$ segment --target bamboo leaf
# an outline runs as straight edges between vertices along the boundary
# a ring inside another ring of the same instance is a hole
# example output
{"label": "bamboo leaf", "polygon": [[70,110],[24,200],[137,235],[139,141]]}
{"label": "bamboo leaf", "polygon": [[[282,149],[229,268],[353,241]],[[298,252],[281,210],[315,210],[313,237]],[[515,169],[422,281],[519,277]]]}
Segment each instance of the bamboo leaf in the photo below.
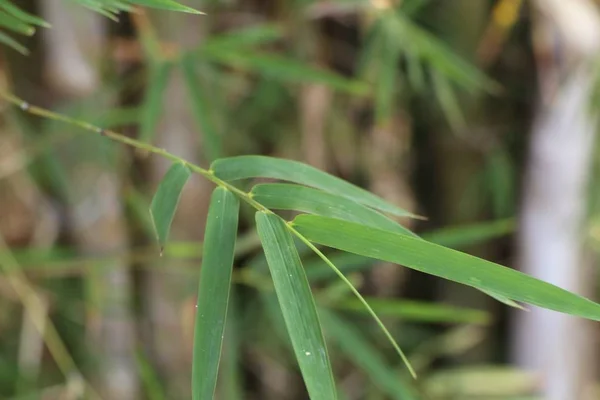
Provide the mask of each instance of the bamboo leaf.
{"label": "bamboo leaf", "polygon": [[284,222],[278,216],[257,211],[256,216],[257,229],[260,236],[284,319],[309,395],[312,400],[330,400],[338,398],[330,362],[312,294],[297,251],[291,235]]}
{"label": "bamboo leaf", "polygon": [[600,305],[592,301],[545,282],[506,267],[419,239],[350,222],[320,216],[300,215],[294,220],[293,227],[309,240],[327,246],[373,258],[404,265],[410,268],[480,289],[489,291],[512,300],[535,305],[557,311],[594,320],[600,320]]}
{"label": "bamboo leaf", "polygon": [[411,213],[387,202],[383,199],[361,188],[306,164],[295,161],[262,156],[239,156],[229,158],[219,159],[212,163],[211,169],[218,178],[228,181],[232,181],[249,178],[268,178],[284,180],[320,189],[326,192],[338,195],[378,210],[398,216],[417,217]]}
{"label": "bamboo leaf", "polygon": [[204,14],[204,13],[187,6],[181,4],[175,1],[171,0],[128,0],[130,3],[148,7],[173,11],[177,11],[186,13],[197,14]]}
{"label": "bamboo leaf", "polygon": [[29,50],[17,41],[8,35],[3,32],[0,31],[0,43],[1,43],[9,47],[23,55],[27,55],[29,54]]}
{"label": "bamboo leaf", "polygon": [[310,83],[321,83],[339,90],[355,94],[364,94],[368,92],[368,86],[363,82],[346,78],[336,73],[323,69],[311,67],[295,60],[277,55],[244,51],[227,47],[207,47],[200,49],[202,56],[231,67],[238,68],[258,73],[273,78],[289,82]]}
{"label": "bamboo leaf", "polygon": [[184,186],[191,174],[191,172],[188,167],[181,163],[174,163],[162,180],[154,196],[150,206],[150,214],[152,222],[160,247],[161,255],[168,237],[171,224]]}
{"label": "bamboo leaf", "polygon": [[212,399],[215,391],[222,346],[223,336],[228,306],[239,212],[239,200],[235,195],[226,189],[220,187],[215,189],[212,195],[206,225],[204,247],[196,313],[192,373],[192,396],[194,400]]}
{"label": "bamboo leaf", "polygon": [[402,400],[407,400],[416,399],[413,389],[410,388],[403,379],[399,378],[393,368],[387,365],[376,348],[370,344],[356,328],[343,320],[333,313],[322,309],[320,312],[326,332],[337,344],[346,356],[357,366],[363,370],[376,385],[393,399]]}
{"label": "bamboo leaf", "polygon": [[[414,321],[434,323],[462,323],[484,325],[490,323],[490,315],[484,311],[447,305],[417,301],[402,300],[383,298],[364,298],[378,315],[386,317],[394,317],[399,318],[405,321]],[[332,308],[346,311],[350,311],[364,314],[366,311],[364,305],[359,300],[352,298],[348,298],[328,305]]]}
{"label": "bamboo leaf", "polygon": [[283,36],[283,30],[279,26],[271,24],[263,24],[259,25],[246,27],[212,37],[207,39],[202,45],[202,49],[210,48],[214,51],[218,51],[223,48],[232,49],[237,49],[269,43],[282,38]]}
{"label": "bamboo leaf", "polygon": [[414,235],[411,231],[380,213],[352,200],[316,189],[298,185],[273,183],[275,184],[261,184],[254,186],[251,192],[253,199],[270,209],[287,210],[293,210],[362,223],[366,225],[405,234]]}
{"label": "bamboo leaf", "polygon": [[515,221],[511,219],[490,221],[467,225],[449,227],[440,229],[422,234],[421,237],[426,240],[440,245],[457,249],[463,247],[485,242],[497,238],[505,236],[513,232],[515,228]]}
{"label": "bamboo leaf", "polygon": [[163,100],[168,83],[172,66],[171,62],[161,62],[151,66],[150,72],[149,84],[146,90],[145,98],[142,106],[141,117],[141,122],[139,140],[146,142],[151,142],[156,134],[156,129],[161,115]]}
{"label": "bamboo leaf", "polygon": [[0,8],[3,9],[7,13],[18,19],[23,22],[30,24],[37,25],[41,27],[49,28],[50,24],[38,17],[28,13],[22,10],[14,5],[9,1],[1,1]]}
{"label": "bamboo leaf", "polygon": [[205,149],[205,155],[208,160],[214,160],[220,156],[222,152],[222,147],[221,138],[216,128],[213,117],[215,112],[211,109],[211,103],[206,92],[206,87],[202,86],[197,76],[195,68],[195,59],[191,53],[181,59],[181,67],[188,92],[191,106],[193,110],[193,114],[202,135],[203,145]]}

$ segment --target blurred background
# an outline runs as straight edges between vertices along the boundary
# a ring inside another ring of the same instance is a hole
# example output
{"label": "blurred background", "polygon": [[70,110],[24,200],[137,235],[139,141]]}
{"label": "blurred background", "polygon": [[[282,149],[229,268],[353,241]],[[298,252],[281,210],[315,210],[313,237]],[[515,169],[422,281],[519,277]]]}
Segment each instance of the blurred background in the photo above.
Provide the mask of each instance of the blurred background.
{"label": "blurred background", "polygon": [[[29,38],[0,31],[4,44],[8,34],[21,44],[2,47],[1,86],[31,103],[147,141],[205,167],[215,158],[244,154],[261,154],[300,160],[350,181],[428,219],[400,221],[425,238],[519,270],[597,300],[596,269],[600,247],[600,186],[596,182],[600,158],[594,141],[598,111],[596,55],[600,46],[600,14],[595,0],[229,0],[181,1],[208,14],[204,16],[141,9],[118,17],[118,22],[66,0],[20,0],[13,3],[52,24]],[[89,387],[105,399],[190,399],[191,348],[204,223],[212,185],[196,176],[186,186],[164,255],[160,258],[148,212],[149,200],[170,163],[59,122],[35,118],[3,101],[0,125],[0,399],[64,399],[95,398]],[[600,398],[597,369],[599,326],[555,313],[510,307],[472,289],[399,267],[333,251],[327,253],[368,298],[408,355],[420,378],[412,380],[380,331],[334,274],[305,249],[299,248],[323,318],[341,399],[575,400]],[[252,210],[242,208],[232,294],[217,399],[307,399],[286,333],[254,227]]]}

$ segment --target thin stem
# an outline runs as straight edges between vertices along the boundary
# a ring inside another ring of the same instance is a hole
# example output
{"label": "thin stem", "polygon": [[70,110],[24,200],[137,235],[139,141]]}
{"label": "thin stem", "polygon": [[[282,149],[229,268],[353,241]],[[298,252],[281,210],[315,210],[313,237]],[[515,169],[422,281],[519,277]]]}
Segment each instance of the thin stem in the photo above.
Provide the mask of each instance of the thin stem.
{"label": "thin stem", "polygon": [[266,212],[272,212],[261,204],[252,199],[251,195],[224,181],[215,176],[213,171],[205,169],[171,153],[164,149],[156,147],[152,145],[126,136],[117,132],[103,128],[87,122],[78,120],[31,104],[12,94],[4,92],[0,92],[0,96],[29,114],[52,120],[59,121],[102,135],[112,140],[132,147],[147,153],[156,154],[173,161],[182,163],[193,171],[201,175],[212,182],[231,191],[252,206],[258,210]]}

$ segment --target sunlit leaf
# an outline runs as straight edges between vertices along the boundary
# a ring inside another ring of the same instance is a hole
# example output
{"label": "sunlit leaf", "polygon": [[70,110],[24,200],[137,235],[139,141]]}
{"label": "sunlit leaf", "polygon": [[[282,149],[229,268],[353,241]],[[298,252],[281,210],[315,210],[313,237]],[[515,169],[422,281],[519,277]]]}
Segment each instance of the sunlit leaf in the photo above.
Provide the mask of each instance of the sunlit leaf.
{"label": "sunlit leaf", "polygon": [[193,400],[212,399],[215,391],[229,298],[239,211],[239,200],[234,194],[224,188],[218,187],[213,192],[207,217],[203,255],[196,314],[192,372],[192,396]]}
{"label": "sunlit leaf", "polygon": [[325,217],[309,215],[299,215],[294,221],[293,226],[308,239],[317,243],[342,250],[403,265],[407,267],[480,289],[487,290],[510,299],[594,320],[600,320],[600,305],[577,295],[509,268],[419,239],[350,222]]}
{"label": "sunlit leaf", "polygon": [[291,235],[283,221],[278,216],[257,211],[256,216],[257,228],[261,239],[277,295],[286,325],[309,395],[312,400],[335,400],[337,395],[330,362],[311,290]]}
{"label": "sunlit leaf", "polygon": [[184,186],[192,173],[187,166],[177,162],[173,164],[162,180],[153,198],[150,208],[150,214],[157,238],[162,252],[168,237],[171,224]]}

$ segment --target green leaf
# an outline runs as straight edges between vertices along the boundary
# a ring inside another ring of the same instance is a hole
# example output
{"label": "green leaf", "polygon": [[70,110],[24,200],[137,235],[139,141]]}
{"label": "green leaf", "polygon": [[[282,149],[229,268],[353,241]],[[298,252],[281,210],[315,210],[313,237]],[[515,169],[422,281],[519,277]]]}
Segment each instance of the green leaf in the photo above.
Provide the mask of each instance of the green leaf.
{"label": "green leaf", "polygon": [[274,214],[257,212],[256,217],[257,229],[260,236],[284,319],[309,395],[312,400],[331,400],[337,397],[336,388],[330,362],[311,290],[291,235],[282,219]]}
{"label": "green leaf", "polygon": [[211,108],[211,103],[210,98],[206,92],[206,86],[202,86],[197,76],[195,65],[196,60],[191,53],[181,59],[181,67],[194,117],[201,132],[205,156],[210,161],[217,159],[222,154],[222,147],[221,138],[216,128],[214,121],[214,112]]}
{"label": "green leaf", "polygon": [[326,332],[337,344],[347,357],[357,366],[363,370],[376,385],[393,399],[402,400],[407,400],[416,399],[412,389],[397,374],[394,369],[387,365],[377,349],[368,342],[356,328],[334,314],[325,310],[320,311]]}
{"label": "green leaf", "polygon": [[4,10],[7,13],[18,19],[23,22],[34,25],[37,25],[41,27],[49,28],[50,24],[38,17],[28,13],[15,6],[9,1],[1,1],[0,8]]}
{"label": "green leaf", "polygon": [[208,38],[202,45],[202,49],[207,49],[209,48],[213,51],[218,51],[222,48],[232,49],[236,49],[259,45],[272,42],[283,37],[283,30],[278,26],[270,24],[262,24],[239,29]]}
{"label": "green leaf", "polygon": [[570,292],[522,273],[482,259],[415,238],[354,223],[320,216],[300,215],[294,220],[293,227],[308,239],[316,243],[365,256],[403,265],[407,267],[480,289],[487,290],[510,299],[593,320],[600,320],[600,305]]}
{"label": "green leaf", "polygon": [[485,242],[496,238],[505,236],[513,232],[515,228],[515,221],[512,219],[504,219],[502,220],[490,221],[467,225],[444,228],[422,234],[421,237],[426,240],[444,246],[454,248],[459,248]]}
{"label": "green leaf", "polygon": [[0,43],[1,43],[9,47],[23,55],[27,55],[29,54],[29,50],[14,39],[8,35],[3,32],[0,31]]}
{"label": "green leaf", "polygon": [[187,6],[178,3],[178,2],[171,0],[128,0],[130,3],[153,8],[189,13],[194,14],[204,14],[204,13]]}
{"label": "green leaf", "polygon": [[[484,311],[457,307],[448,305],[415,301],[380,298],[364,298],[377,314],[381,316],[399,318],[405,321],[414,321],[436,323],[463,323],[484,325],[490,322],[490,315]],[[351,311],[361,313],[365,313],[364,305],[358,299],[348,298],[335,303],[327,304],[332,308],[347,311]]]}
{"label": "green leaf", "polygon": [[489,296],[502,303],[510,307],[516,308],[520,309],[524,311],[528,311],[527,309],[518,303],[505,296],[500,295],[492,291],[488,290],[481,290],[480,288],[481,291]]}
{"label": "green leaf", "polygon": [[270,209],[293,210],[362,223],[366,225],[405,234],[414,235],[411,231],[380,213],[352,200],[316,189],[298,185],[273,183],[275,184],[261,184],[254,186],[251,192],[253,199]]}
{"label": "green leaf", "polygon": [[35,28],[32,26],[0,10],[0,26],[13,31],[27,36],[32,36],[35,32]]}
{"label": "green leaf", "polygon": [[[336,252],[336,254],[331,255],[327,258],[345,275],[349,273],[362,271],[370,268],[378,261],[373,259],[345,252]],[[304,262],[307,278],[308,276],[309,281],[315,283],[330,280],[338,276],[329,266],[329,265],[320,258],[315,259],[317,260],[306,261]]]}
{"label": "green leaf", "polygon": [[277,55],[243,51],[226,47],[208,47],[199,49],[202,56],[235,68],[239,68],[258,73],[273,78],[291,82],[306,83],[321,83],[335,89],[355,94],[364,94],[368,92],[368,86],[363,82],[346,78],[336,73],[323,69],[315,68],[297,61]]}
{"label": "green leaf", "polygon": [[387,202],[383,199],[361,188],[306,164],[295,161],[263,156],[240,156],[216,160],[211,164],[211,169],[218,178],[228,181],[232,181],[249,178],[269,178],[283,180],[317,188],[329,193],[335,194],[378,210],[398,216],[417,217],[411,213]]}
{"label": "green leaf", "polygon": [[215,391],[228,306],[239,212],[239,200],[235,195],[226,189],[218,187],[213,192],[208,213],[205,234],[204,248],[198,296],[195,327],[192,373],[192,396],[194,400],[212,399]]}
{"label": "green leaf", "polygon": [[191,174],[191,172],[188,167],[178,162],[173,164],[162,180],[152,201],[150,207],[150,214],[155,231],[160,247],[161,255],[168,237],[171,224],[184,186]]}
{"label": "green leaf", "polygon": [[161,62],[151,66],[145,98],[142,106],[141,115],[139,140],[145,142],[152,142],[155,135],[157,126],[162,113],[163,98],[167,87],[172,67],[171,62]]}

